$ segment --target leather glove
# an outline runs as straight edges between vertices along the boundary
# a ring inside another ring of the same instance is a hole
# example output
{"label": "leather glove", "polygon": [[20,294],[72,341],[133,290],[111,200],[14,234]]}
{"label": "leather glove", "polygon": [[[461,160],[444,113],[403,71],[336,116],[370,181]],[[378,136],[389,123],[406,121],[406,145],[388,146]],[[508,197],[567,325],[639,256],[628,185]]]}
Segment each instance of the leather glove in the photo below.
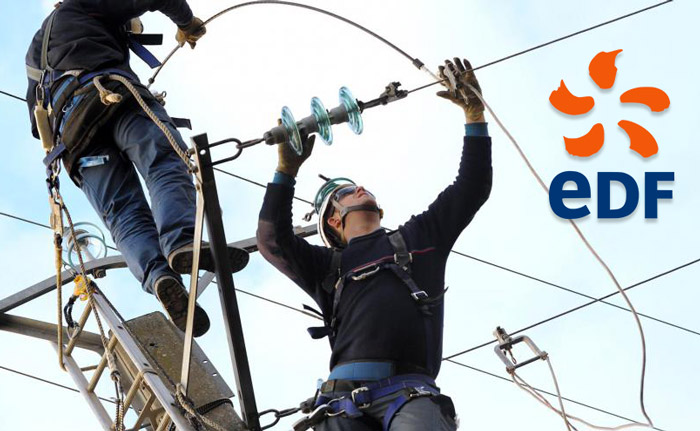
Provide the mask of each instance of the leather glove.
{"label": "leather glove", "polygon": [[194,16],[188,25],[183,26],[179,26],[176,35],[176,39],[179,45],[183,46],[186,41],[193,49],[195,46],[197,41],[206,33],[206,29],[202,20]]}
{"label": "leather glove", "polygon": [[286,143],[278,144],[278,162],[277,171],[291,176],[296,177],[299,169],[306,159],[311,155],[315,141],[316,135],[313,135],[302,138],[303,152],[300,156]]}
{"label": "leather glove", "polygon": [[439,67],[439,76],[443,81],[440,83],[447,89],[436,93],[440,97],[447,99],[456,104],[464,109],[467,119],[473,121],[479,120],[483,117],[484,106],[473,90],[475,90],[481,93],[481,89],[470,64],[468,60],[464,59],[463,62],[458,57],[454,57],[454,62],[445,59],[445,65]]}

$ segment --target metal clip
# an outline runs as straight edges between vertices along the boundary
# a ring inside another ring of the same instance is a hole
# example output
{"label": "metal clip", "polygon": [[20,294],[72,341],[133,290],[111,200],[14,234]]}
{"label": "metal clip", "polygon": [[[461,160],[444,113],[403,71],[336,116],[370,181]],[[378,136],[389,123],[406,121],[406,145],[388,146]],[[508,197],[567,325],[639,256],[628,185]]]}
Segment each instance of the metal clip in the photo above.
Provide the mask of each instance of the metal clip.
{"label": "metal clip", "polygon": [[351,279],[355,281],[360,281],[365,279],[377,273],[381,268],[378,264],[374,269],[364,272],[359,275],[355,275],[351,276]]}
{"label": "metal clip", "polygon": [[421,290],[421,291],[411,293],[412,298],[417,301],[425,300],[429,298],[428,294],[424,291]]}
{"label": "metal clip", "polygon": [[384,92],[382,92],[378,98],[371,100],[367,102],[357,101],[360,108],[360,112],[363,112],[365,109],[381,105],[385,105],[391,102],[404,98],[409,94],[407,90],[399,90],[401,83],[399,82],[390,82],[385,88]]}
{"label": "metal clip", "polygon": [[426,390],[424,386],[420,386],[422,387],[413,387],[409,393],[409,398],[417,398],[425,396],[434,396],[433,392]]}
{"label": "metal clip", "polygon": [[[510,375],[514,374],[516,369],[523,366],[539,360],[546,360],[548,355],[545,351],[541,351],[529,337],[522,335],[523,336],[510,337],[504,329],[500,327],[497,327],[493,334],[498,338],[499,344],[494,349],[495,352],[506,366],[506,370]],[[517,363],[506,356],[506,352],[511,353],[512,346],[524,341],[535,355],[534,357],[519,363]]]}
{"label": "metal clip", "polygon": [[369,392],[369,388],[364,386],[362,387],[357,388],[351,392],[351,397],[353,404],[355,404],[358,409],[363,409],[367,408],[371,406],[371,400],[370,402],[366,402],[358,405],[356,401],[356,395],[360,393],[367,392]]}

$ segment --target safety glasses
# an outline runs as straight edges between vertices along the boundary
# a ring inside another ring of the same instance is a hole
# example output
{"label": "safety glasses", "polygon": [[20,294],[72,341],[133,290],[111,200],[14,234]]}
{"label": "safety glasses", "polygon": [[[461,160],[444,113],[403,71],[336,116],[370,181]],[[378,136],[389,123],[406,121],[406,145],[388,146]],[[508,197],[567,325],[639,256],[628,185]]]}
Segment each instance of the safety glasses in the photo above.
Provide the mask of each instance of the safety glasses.
{"label": "safety glasses", "polygon": [[[334,201],[339,201],[344,197],[352,194],[356,192],[358,186],[354,185],[349,185],[349,186],[341,188],[340,190],[336,191],[333,197]],[[374,199],[376,200],[376,197],[369,191],[365,189],[365,192],[369,195]]]}

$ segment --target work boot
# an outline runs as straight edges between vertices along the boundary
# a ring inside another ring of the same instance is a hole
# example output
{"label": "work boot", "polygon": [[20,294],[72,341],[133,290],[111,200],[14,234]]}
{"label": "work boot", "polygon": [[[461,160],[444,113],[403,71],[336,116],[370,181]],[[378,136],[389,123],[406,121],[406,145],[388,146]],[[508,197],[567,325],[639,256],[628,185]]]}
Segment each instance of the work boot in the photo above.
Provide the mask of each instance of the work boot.
{"label": "work boot", "polygon": [[[178,273],[183,274],[190,274],[192,266],[194,249],[192,244],[188,244],[170,253],[168,257],[168,262],[171,268]],[[246,266],[249,260],[249,255],[245,250],[230,246],[227,246],[227,253],[231,268],[232,273],[238,272]],[[202,243],[199,262],[199,269],[211,272],[215,272],[215,266],[212,252],[209,243]]]}
{"label": "work boot", "polygon": [[[184,332],[186,331],[186,327],[189,295],[180,281],[174,277],[170,276],[163,276],[156,281],[154,287],[154,293],[163,306],[168,316],[175,326]],[[206,333],[210,326],[210,321],[205,311],[197,304],[195,308],[193,333],[194,337],[198,337]]]}

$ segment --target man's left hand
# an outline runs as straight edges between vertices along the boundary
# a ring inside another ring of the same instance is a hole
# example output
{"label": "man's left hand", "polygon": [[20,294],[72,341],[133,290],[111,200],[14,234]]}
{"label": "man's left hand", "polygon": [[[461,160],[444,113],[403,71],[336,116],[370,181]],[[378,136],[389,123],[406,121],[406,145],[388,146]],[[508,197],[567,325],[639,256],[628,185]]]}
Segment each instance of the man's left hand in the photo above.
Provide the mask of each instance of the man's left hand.
{"label": "man's left hand", "polygon": [[449,60],[445,60],[445,65],[439,67],[439,76],[443,81],[440,83],[447,89],[437,93],[438,96],[449,100],[463,108],[467,122],[483,122],[484,105],[475,91],[481,94],[481,89],[470,64],[468,60],[464,59],[463,61],[456,57],[453,62]]}
{"label": "man's left hand", "polygon": [[176,35],[176,39],[179,45],[182,46],[187,42],[193,50],[198,40],[206,33],[206,29],[202,20],[194,16],[190,23],[185,26],[179,27]]}

